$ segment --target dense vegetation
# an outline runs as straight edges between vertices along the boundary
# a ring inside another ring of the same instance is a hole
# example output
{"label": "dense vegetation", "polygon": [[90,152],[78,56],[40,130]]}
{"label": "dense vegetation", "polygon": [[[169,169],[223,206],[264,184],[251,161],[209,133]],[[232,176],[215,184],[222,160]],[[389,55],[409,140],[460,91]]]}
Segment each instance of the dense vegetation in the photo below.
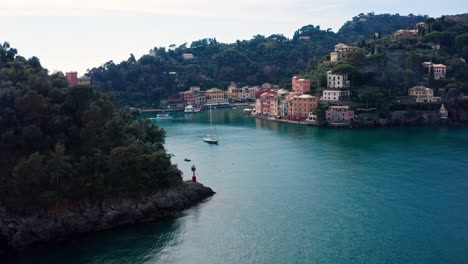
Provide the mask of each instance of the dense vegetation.
{"label": "dense vegetation", "polygon": [[[137,60],[132,54],[128,60],[117,64],[112,61],[107,62],[103,66],[91,69],[87,75],[91,76],[96,84],[105,92],[114,92],[119,103],[126,105],[150,106],[157,104],[160,99],[166,98],[186,89],[191,86],[199,86],[203,88],[210,88],[214,87],[225,88],[229,82],[237,82],[252,85],[262,84],[266,82],[279,84],[284,88],[290,88],[290,78],[310,66],[315,64],[332,50],[337,43],[343,42],[347,43],[371,38],[376,31],[387,35],[399,28],[408,28],[425,19],[425,16],[375,15],[371,14],[365,15],[361,14],[345,24],[337,34],[330,29],[322,30],[319,26],[307,25],[296,31],[291,39],[278,34],[267,37],[258,34],[249,40],[238,41],[230,44],[219,43],[216,39],[204,39],[193,42],[189,45],[185,43],[177,47],[173,45],[168,49],[154,47],[156,57],[146,55]],[[181,57],[183,53],[191,53],[195,56],[193,60],[185,60]],[[366,16],[366,22],[359,21]]]}
{"label": "dense vegetation", "polygon": [[[306,78],[310,78],[314,88],[326,87],[326,71],[331,70],[335,72],[348,73],[351,83],[355,101],[367,102],[371,101],[374,106],[382,104],[384,100],[391,100],[408,95],[408,88],[418,85],[423,85],[434,89],[436,95],[454,99],[463,93],[468,95],[468,66],[465,62],[468,57],[468,20],[459,16],[448,16],[437,19],[426,19],[428,30],[423,30],[419,36],[406,38],[389,36],[375,39],[357,41],[351,44],[361,47],[359,51],[349,54],[345,61],[338,63],[332,63],[327,60],[311,65],[301,75]],[[447,65],[447,77],[436,81],[423,66],[424,61]]]}
{"label": "dense vegetation", "polygon": [[75,203],[83,199],[98,199],[110,196],[128,196],[149,192],[155,189],[181,182],[181,173],[172,163],[163,146],[165,133],[150,123],[135,120],[135,114],[126,109],[121,109],[114,106],[110,99],[99,92],[92,86],[77,86],[69,87],[62,73],[48,74],[46,69],[42,68],[39,59],[35,57],[28,59],[17,55],[17,51],[5,43],[0,48],[0,209],[17,210],[25,210],[48,207],[68,203]]}
{"label": "dense vegetation", "polygon": [[360,40],[366,40],[372,38],[374,33],[378,33],[382,36],[384,36],[392,34],[399,29],[410,29],[420,22],[427,18],[426,16],[417,16],[410,14],[407,16],[401,16],[398,14],[393,15],[389,14],[380,14],[376,15],[373,13],[364,14],[362,13],[357,16],[353,17],[351,21],[346,22],[337,33],[345,37],[344,42],[348,43]]}

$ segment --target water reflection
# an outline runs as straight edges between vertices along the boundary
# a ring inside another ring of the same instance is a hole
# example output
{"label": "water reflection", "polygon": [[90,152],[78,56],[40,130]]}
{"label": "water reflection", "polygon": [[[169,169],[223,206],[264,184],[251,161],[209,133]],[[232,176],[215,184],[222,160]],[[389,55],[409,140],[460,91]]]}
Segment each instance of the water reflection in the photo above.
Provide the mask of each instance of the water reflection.
{"label": "water reflection", "polygon": [[171,248],[177,247],[181,243],[182,239],[184,224],[184,217],[179,218],[169,219],[159,223],[155,223],[141,224],[117,230],[104,231],[89,235],[82,236],[66,242],[59,242],[55,244],[51,244],[25,252],[20,256],[10,256],[3,260],[0,257],[0,263],[22,264],[31,263],[58,264],[63,262],[65,258],[69,264],[88,263],[88,264],[97,263],[101,264],[106,263],[112,264],[127,263],[146,263],[151,260],[162,259],[167,255]]}

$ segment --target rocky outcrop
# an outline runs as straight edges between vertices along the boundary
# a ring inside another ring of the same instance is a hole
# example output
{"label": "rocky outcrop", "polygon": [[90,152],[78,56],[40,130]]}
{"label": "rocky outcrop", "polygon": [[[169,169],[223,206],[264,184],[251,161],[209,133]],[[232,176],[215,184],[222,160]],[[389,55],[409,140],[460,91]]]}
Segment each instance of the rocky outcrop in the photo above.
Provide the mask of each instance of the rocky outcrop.
{"label": "rocky outcrop", "polygon": [[71,206],[58,212],[54,211],[46,211],[28,216],[17,216],[0,211],[0,251],[10,249],[20,250],[37,243],[66,239],[71,236],[83,233],[114,228],[135,223],[153,221],[171,216],[175,216],[183,210],[213,195],[213,190],[199,183],[185,182],[175,187],[159,191],[146,197],[109,199],[98,202],[87,201],[75,206]]}

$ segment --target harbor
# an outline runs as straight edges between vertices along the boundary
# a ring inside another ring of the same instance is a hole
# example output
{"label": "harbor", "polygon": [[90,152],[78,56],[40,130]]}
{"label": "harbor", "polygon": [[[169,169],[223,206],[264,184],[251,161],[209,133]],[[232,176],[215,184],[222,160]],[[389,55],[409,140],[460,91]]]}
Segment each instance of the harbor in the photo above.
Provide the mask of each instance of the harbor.
{"label": "harbor", "polygon": [[463,263],[466,257],[468,211],[465,203],[468,137],[467,127],[402,127],[353,130],[333,130],[261,120],[243,114],[241,109],[212,109],[212,119],[221,142],[217,145],[204,143],[202,139],[210,129],[209,111],[204,111],[178,122],[163,122],[157,123],[167,131],[166,146],[174,162],[183,173],[184,181],[192,180],[192,165],[196,166],[197,179],[215,190],[217,194],[206,202],[186,211],[179,216],[162,222],[135,226],[126,229],[94,234],[59,244],[47,250],[43,249],[6,263],[41,263],[56,264],[101,263],[104,259],[110,263],[229,263],[292,263],[306,264],[311,263]]}

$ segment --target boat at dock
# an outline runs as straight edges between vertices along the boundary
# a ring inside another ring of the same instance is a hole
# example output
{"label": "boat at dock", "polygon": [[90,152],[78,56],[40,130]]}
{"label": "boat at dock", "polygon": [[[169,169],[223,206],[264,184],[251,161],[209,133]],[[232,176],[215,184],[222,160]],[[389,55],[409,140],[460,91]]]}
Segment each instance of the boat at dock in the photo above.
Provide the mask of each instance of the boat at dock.
{"label": "boat at dock", "polygon": [[157,114],[156,119],[159,120],[172,120],[173,118],[173,117],[167,114]]}
{"label": "boat at dock", "polygon": [[194,107],[191,105],[187,105],[184,110],[184,113],[193,113],[194,111]]}
{"label": "boat at dock", "polygon": [[197,113],[201,111],[201,109],[199,108],[197,108],[191,105],[187,105],[184,110],[184,113]]}

